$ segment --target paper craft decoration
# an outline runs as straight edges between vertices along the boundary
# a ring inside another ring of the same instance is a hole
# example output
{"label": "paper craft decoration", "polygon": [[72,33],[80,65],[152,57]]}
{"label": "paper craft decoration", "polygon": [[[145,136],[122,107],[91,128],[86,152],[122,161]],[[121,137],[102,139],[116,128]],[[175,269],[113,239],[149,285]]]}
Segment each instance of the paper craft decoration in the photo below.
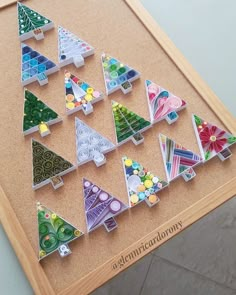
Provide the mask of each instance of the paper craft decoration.
{"label": "paper craft decoration", "polygon": [[151,207],[158,203],[160,200],[156,194],[163,189],[168,186],[168,183],[162,180],[146,169],[139,163],[125,156],[122,159],[128,195],[129,201],[129,206],[132,207],[144,201],[146,202],[149,207]]}
{"label": "paper craft decoration", "polygon": [[109,232],[113,230],[118,226],[114,218],[117,215],[121,213],[129,207],[116,198],[112,196],[108,193],[87,179],[83,179],[84,195],[84,199],[86,218],[87,228],[88,232],[92,231],[103,225],[106,229]]}
{"label": "paper craft decoration", "polygon": [[115,149],[117,147],[113,143],[104,137],[96,131],[77,118],[75,118],[76,136],[76,145],[77,161],[78,165],[84,164],[90,161],[94,161],[97,167],[98,167],[106,163],[106,159],[104,154],[109,152]]}
{"label": "paper craft decoration", "polygon": [[146,93],[148,101],[149,109],[152,123],[155,123],[164,119],[170,124],[171,124],[177,120],[179,116],[178,116],[177,112],[181,110],[186,107],[186,102],[182,99],[174,95],[165,89],[149,80],[146,80]]}
{"label": "paper craft decoration", "polygon": [[103,99],[103,94],[99,91],[96,90],[92,87],[86,82],[75,76],[69,72],[65,70],[65,91],[66,109],[66,113],[69,115],[73,113],[82,109],[85,115],[89,114],[89,113],[93,112],[93,108],[92,104],[93,104]]}
{"label": "paper craft decoration", "polygon": [[94,54],[94,48],[86,42],[79,38],[75,35],[66,29],[60,26],[58,26],[58,52],[59,66],[62,67],[72,63],[78,68],[84,65],[84,58]]}
{"label": "paper craft decoration", "polygon": [[18,25],[19,29],[18,30],[20,41],[23,41],[32,37],[33,37],[37,40],[40,40],[44,38],[44,33],[42,32],[52,29],[54,26],[53,22],[32,9],[24,5],[19,2],[17,2],[18,20]]}
{"label": "paper craft decoration", "polygon": [[196,136],[200,150],[202,158],[207,161],[216,156],[216,155],[223,161],[229,158],[232,154],[229,147],[236,142],[236,137],[228,132],[202,119],[196,115],[192,115],[192,120]]}
{"label": "paper craft decoration", "polygon": [[162,134],[159,134],[159,138],[163,159],[166,173],[168,181],[169,182],[175,179],[180,176],[182,176],[186,182],[197,176],[193,169],[193,167],[201,163],[202,161],[201,157],[190,150],[188,150],[182,146],[166,136]]}
{"label": "paper craft decoration", "polygon": [[84,233],[71,224],[61,217],[54,212],[42,205],[38,201],[37,206],[38,226],[39,248],[39,260],[44,258],[56,251],[58,251],[61,257],[65,257],[72,253],[68,245],[72,241],[82,236]]}
{"label": "paper craft decoration", "polygon": [[51,125],[59,122],[62,121],[62,120],[55,111],[54,111],[39,99],[31,92],[27,89],[24,89],[24,98],[25,96],[24,105],[23,131],[24,135],[27,135],[36,131],[39,131],[40,135],[43,137],[49,134],[50,134],[49,125]]}
{"label": "paper craft decoration", "polygon": [[135,145],[137,145],[143,142],[144,138],[141,133],[151,127],[151,123],[138,115],[135,113],[131,111],[121,104],[114,101],[112,101],[112,107],[113,115],[115,126],[117,140],[117,144],[120,145],[126,142],[131,139]]}
{"label": "paper craft decoration", "polygon": [[33,189],[35,190],[49,183],[51,183],[55,190],[63,185],[63,181],[61,177],[62,176],[76,169],[76,166],[75,166],[54,152],[50,150],[45,146],[33,139],[32,140],[32,145],[33,167]]}
{"label": "paper craft decoration", "polygon": [[127,65],[126,65],[122,63],[118,60],[104,53],[103,53],[101,58],[102,60],[102,65],[106,90],[106,94],[108,95],[118,90],[119,89],[121,89],[124,94],[126,94],[132,90],[132,86],[131,82],[132,82],[140,77],[140,73],[135,70]]}
{"label": "paper craft decoration", "polygon": [[21,82],[23,86],[24,86],[31,83],[35,81],[38,81],[41,86],[47,84],[48,80],[47,75],[49,75],[59,70],[55,63],[50,60],[44,56],[27,45],[22,43],[21,45],[22,53],[21,79]]}

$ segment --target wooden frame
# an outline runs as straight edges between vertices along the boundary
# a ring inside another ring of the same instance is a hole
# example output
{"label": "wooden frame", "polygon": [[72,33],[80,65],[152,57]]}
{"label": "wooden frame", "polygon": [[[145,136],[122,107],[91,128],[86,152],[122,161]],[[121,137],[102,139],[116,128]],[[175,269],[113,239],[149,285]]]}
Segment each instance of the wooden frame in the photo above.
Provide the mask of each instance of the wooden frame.
{"label": "wooden frame", "polygon": [[[232,197],[236,194],[236,176],[229,181],[188,208],[170,220],[136,242],[104,264],[88,274],[84,277],[58,293],[60,295],[69,295],[78,294],[87,294],[95,289],[119,273],[178,233]],[[230,132],[236,133],[236,127],[235,120],[229,112],[217,97],[203,81],[170,40],[142,6],[138,0],[124,0],[127,4],[172,60],[195,89],[225,125]],[[42,267],[39,263],[34,251],[6,195],[0,186],[0,219],[7,235],[26,274],[34,290],[35,294],[56,294],[51,285]],[[24,250],[27,244],[27,255]],[[220,116],[224,112],[224,117]]]}

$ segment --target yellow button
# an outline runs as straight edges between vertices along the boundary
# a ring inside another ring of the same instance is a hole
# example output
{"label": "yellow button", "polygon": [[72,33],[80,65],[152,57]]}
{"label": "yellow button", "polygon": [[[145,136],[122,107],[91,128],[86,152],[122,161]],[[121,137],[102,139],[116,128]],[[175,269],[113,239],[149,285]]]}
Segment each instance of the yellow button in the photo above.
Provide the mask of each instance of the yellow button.
{"label": "yellow button", "polygon": [[47,253],[43,250],[40,250],[39,255],[41,257],[45,256],[46,254]]}
{"label": "yellow button", "polygon": [[146,188],[151,188],[153,186],[153,182],[150,180],[145,180],[144,184]]}
{"label": "yellow button", "polygon": [[153,204],[154,203],[157,201],[157,196],[155,195],[150,195],[148,198],[149,202]]}
{"label": "yellow button", "polygon": [[74,233],[75,236],[78,237],[82,234],[81,233],[79,230],[75,230]]}
{"label": "yellow button", "polygon": [[69,109],[73,109],[75,106],[76,105],[72,102],[68,102],[67,104],[66,102],[66,107]]}
{"label": "yellow button", "polygon": [[54,212],[51,216],[51,217],[53,220],[57,218],[57,216]]}
{"label": "yellow button", "polygon": [[125,162],[125,166],[129,167],[132,166],[132,160],[130,159],[126,159]]}
{"label": "yellow button", "polygon": [[93,98],[94,97],[90,94],[86,94],[84,98],[85,98],[86,101],[90,102]]}
{"label": "yellow button", "polygon": [[136,204],[139,200],[139,196],[138,198],[137,194],[134,194],[130,196],[130,201],[134,204]]}
{"label": "yellow button", "polygon": [[49,129],[47,125],[48,124],[46,124],[42,122],[43,123],[40,123],[38,127],[41,134],[48,131]]}
{"label": "yellow button", "polygon": [[90,87],[89,88],[88,87],[86,91],[88,94],[92,94],[94,90],[92,90],[94,89]]}

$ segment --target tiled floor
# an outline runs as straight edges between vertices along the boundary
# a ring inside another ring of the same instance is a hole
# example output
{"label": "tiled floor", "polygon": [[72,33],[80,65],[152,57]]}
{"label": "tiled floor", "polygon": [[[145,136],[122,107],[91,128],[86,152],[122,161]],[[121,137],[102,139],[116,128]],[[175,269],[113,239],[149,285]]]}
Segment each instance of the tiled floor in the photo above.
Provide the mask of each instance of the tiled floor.
{"label": "tiled floor", "polygon": [[235,197],[175,237],[155,251],[92,293],[94,295],[207,295],[236,295],[236,197]]}

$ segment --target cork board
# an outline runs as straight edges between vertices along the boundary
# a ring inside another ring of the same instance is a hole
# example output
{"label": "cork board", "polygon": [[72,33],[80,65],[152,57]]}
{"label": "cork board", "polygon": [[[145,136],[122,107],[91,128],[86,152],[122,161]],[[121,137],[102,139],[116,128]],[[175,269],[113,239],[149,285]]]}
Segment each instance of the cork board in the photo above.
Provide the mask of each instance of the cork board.
{"label": "cork board", "polygon": [[[0,218],[36,294],[87,294],[198,219],[234,195],[236,174],[236,147],[232,147],[233,156],[224,163],[217,158],[195,168],[197,175],[191,182],[187,183],[181,178],[170,184],[169,188],[162,191],[159,195],[161,202],[151,209],[144,203],[129,210],[117,217],[118,229],[108,234],[102,227],[90,234],[71,243],[70,247],[73,253],[63,260],[55,253],[46,258],[39,264],[37,260],[38,247],[37,240],[37,221],[35,204],[37,200],[68,220],[83,231],[86,231],[82,187],[82,177],[88,178],[127,204],[128,201],[121,159],[124,155],[136,159],[151,171],[161,177],[166,178],[157,136],[159,132],[166,134],[194,152],[199,153],[197,143],[191,121],[191,114],[195,113],[222,128],[235,132],[235,121],[201,80],[195,76],[193,70],[186,74],[185,62],[176,50],[176,61],[174,61],[173,45],[164,34],[160,33],[160,45],[155,38],[155,29],[153,23],[145,12],[141,22],[127,4],[140,16],[142,8],[136,1],[108,0],[98,1],[93,0],[85,1],[71,0],[68,6],[63,0],[57,0],[57,6],[53,0],[41,1],[31,0],[29,6],[81,37],[95,47],[95,55],[86,59],[86,65],[78,70],[72,65],[65,68],[105,93],[100,57],[102,52],[111,54],[141,72],[141,78],[133,83],[133,92],[124,96],[119,90],[95,105],[93,114],[85,117],[81,111],[68,117],[65,114],[64,89],[64,69],[50,76],[48,85],[40,87],[36,82],[26,87],[56,110],[63,119],[63,123],[51,127],[52,134],[43,139],[36,133],[32,136],[73,163],[76,161],[74,116],[78,117],[114,142],[115,136],[111,108],[111,100],[118,101],[145,118],[149,119],[144,83],[145,79],[151,79],[187,101],[189,106],[181,112],[179,120],[171,127],[164,121],[155,125],[144,133],[145,143],[137,147],[130,141],[107,155],[107,164],[97,169],[93,162],[82,166],[75,171],[63,177],[65,185],[55,192],[49,184],[34,192],[32,186],[31,135],[24,138],[22,131],[23,89],[20,83],[20,45],[17,34],[16,6],[12,5],[0,11],[0,25],[2,29],[0,55],[6,57],[2,63],[1,70],[3,74],[0,81],[1,87],[2,106],[0,110],[1,122],[1,138],[3,143],[0,147],[1,172],[0,181],[2,189],[0,193]],[[57,29],[45,32],[45,40],[38,42],[32,39],[25,42],[57,63]],[[190,81],[190,76],[194,78],[195,83]],[[214,111],[209,105],[215,105]],[[145,27],[149,27],[150,33]]]}

